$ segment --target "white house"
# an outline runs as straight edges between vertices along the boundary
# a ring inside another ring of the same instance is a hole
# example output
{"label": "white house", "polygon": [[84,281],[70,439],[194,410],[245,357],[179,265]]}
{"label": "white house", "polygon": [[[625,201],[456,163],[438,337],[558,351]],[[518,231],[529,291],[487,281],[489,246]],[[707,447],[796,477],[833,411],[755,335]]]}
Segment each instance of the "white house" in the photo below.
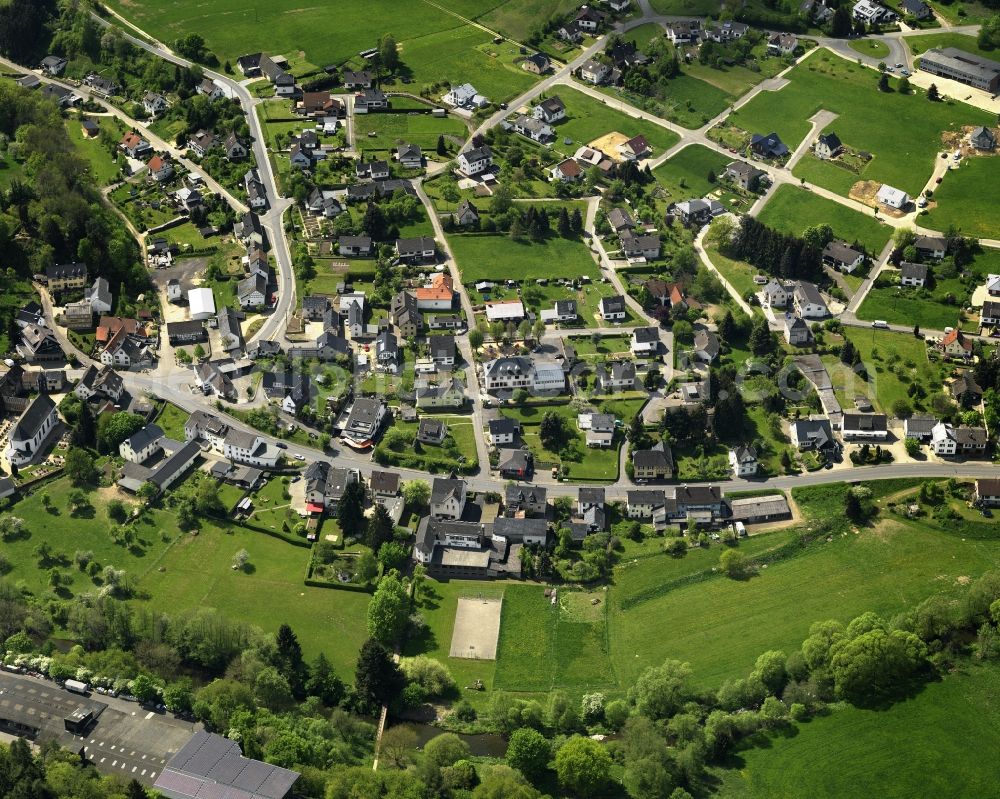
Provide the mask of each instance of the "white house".
{"label": "white house", "polygon": [[887,418],[884,414],[862,413],[844,413],[842,424],[842,435],[845,440],[872,440],[883,441],[888,437]]}
{"label": "white house", "polygon": [[624,321],[627,314],[625,298],[621,295],[613,295],[615,296],[602,297],[600,301],[598,310],[602,320],[609,321]]}
{"label": "white house", "polygon": [[438,519],[450,519],[457,520],[461,518],[465,507],[467,487],[465,480],[456,479],[435,478],[432,484],[429,506],[431,517]]}
{"label": "white house", "polygon": [[460,170],[465,174],[469,176],[474,176],[480,174],[489,170],[493,163],[492,152],[489,146],[485,145],[483,146],[469,149],[459,154],[457,161]]}
{"label": "white house", "polygon": [[900,265],[900,282],[901,286],[921,287],[925,286],[928,275],[928,265],[903,261]]}
{"label": "white house", "polygon": [[580,68],[580,75],[581,79],[595,85],[603,84],[611,74],[611,67],[594,59],[588,59]]}
{"label": "white house", "polygon": [[468,82],[459,86],[453,87],[442,97],[442,101],[446,104],[454,107],[471,109],[484,107],[489,104],[489,99],[478,93],[474,86]]}
{"label": "white house", "polygon": [[877,199],[878,203],[894,210],[901,210],[905,208],[910,201],[909,195],[905,192],[890,186],[884,183],[879,189],[877,193]]}
{"label": "white house", "polygon": [[161,439],[165,436],[163,431],[158,425],[148,424],[119,445],[119,455],[127,461],[138,464],[142,464],[161,449]]}
{"label": "white house", "polygon": [[216,315],[216,309],[213,292],[210,288],[201,287],[203,288],[195,288],[188,291],[188,298],[190,318],[196,320],[202,320],[207,319]]}
{"label": "white house", "polygon": [[787,305],[788,299],[788,293],[782,284],[776,280],[772,278],[765,286],[762,290],[762,294],[765,305],[772,308],[783,308]]}
{"label": "white house", "polygon": [[275,468],[281,455],[280,450],[267,444],[259,433],[247,432],[230,428],[223,441],[223,455],[233,461],[260,468]]}
{"label": "white house", "polygon": [[488,422],[488,430],[487,439],[488,443],[494,446],[502,446],[513,444],[516,436],[520,433],[520,425],[517,420],[503,417],[497,419],[493,419]]}
{"label": "white house", "polygon": [[735,477],[747,477],[754,476],[758,473],[759,464],[757,454],[753,447],[740,445],[729,450],[729,461]]}
{"label": "white house", "polygon": [[800,281],[795,284],[793,292],[793,302],[796,309],[803,318],[822,318],[829,315],[829,310],[816,285],[810,282]]}
{"label": "white house", "polygon": [[640,327],[633,329],[630,347],[632,351],[635,355],[652,355],[657,353],[660,343],[659,334],[656,328],[652,327]]}

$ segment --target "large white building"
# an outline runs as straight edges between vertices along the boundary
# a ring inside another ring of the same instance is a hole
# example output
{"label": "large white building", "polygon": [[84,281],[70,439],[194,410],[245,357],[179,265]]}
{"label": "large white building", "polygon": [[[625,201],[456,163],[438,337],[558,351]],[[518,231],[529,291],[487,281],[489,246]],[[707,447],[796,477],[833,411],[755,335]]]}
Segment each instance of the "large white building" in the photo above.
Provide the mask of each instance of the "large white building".
{"label": "large white building", "polygon": [[225,457],[233,461],[261,468],[272,468],[276,466],[281,454],[280,450],[267,444],[259,434],[251,432],[246,432],[230,428],[226,435],[223,444],[223,453]]}
{"label": "large white building", "polygon": [[189,290],[188,295],[190,318],[194,320],[204,320],[216,316],[216,308],[213,294],[211,288],[196,288]]}
{"label": "large white building", "polygon": [[538,361],[528,358],[515,356],[497,358],[483,364],[483,388],[487,392],[523,389],[540,392],[562,392],[565,387],[565,377],[562,367],[558,362]]}
{"label": "large white building", "polygon": [[59,420],[55,403],[47,394],[42,393],[36,396],[16,421],[8,437],[7,457],[11,465],[20,466],[30,463],[39,453],[44,442]]}

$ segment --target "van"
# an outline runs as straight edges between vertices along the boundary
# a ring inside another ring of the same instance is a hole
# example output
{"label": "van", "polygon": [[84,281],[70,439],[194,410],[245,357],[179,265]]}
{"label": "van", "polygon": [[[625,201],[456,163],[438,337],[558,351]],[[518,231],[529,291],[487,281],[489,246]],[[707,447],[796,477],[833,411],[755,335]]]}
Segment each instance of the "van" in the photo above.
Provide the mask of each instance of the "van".
{"label": "van", "polygon": [[871,323],[873,328],[879,328],[888,329],[889,326],[886,320],[875,320]]}

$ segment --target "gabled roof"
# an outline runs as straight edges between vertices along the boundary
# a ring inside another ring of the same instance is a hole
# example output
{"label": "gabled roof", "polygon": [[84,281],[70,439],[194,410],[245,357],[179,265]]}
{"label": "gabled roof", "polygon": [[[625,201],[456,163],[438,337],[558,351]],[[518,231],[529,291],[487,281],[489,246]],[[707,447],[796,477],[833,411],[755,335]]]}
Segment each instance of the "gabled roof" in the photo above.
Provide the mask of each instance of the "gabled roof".
{"label": "gabled roof", "polygon": [[454,498],[460,501],[465,497],[466,489],[466,484],[464,480],[458,479],[435,478],[432,484],[430,500],[431,504],[439,504],[451,498]]}
{"label": "gabled roof", "polygon": [[38,432],[47,418],[55,411],[56,406],[53,400],[44,392],[35,397],[17,420],[9,436],[10,441],[30,441]]}
{"label": "gabled roof", "polygon": [[910,262],[902,262],[900,266],[901,277],[912,280],[926,280],[928,273],[928,269],[927,265]]}

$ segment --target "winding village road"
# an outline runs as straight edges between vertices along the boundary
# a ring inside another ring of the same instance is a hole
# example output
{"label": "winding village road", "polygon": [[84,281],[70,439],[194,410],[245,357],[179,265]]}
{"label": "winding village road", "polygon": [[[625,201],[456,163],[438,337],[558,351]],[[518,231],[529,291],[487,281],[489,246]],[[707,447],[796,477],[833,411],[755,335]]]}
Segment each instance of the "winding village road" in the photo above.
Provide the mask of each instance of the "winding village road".
{"label": "winding village road", "polygon": [[[260,103],[243,84],[215,71],[204,70],[204,74],[226,89],[241,104],[253,136],[253,153],[271,205],[261,217],[278,265],[279,287],[277,307],[250,341],[282,339],[287,320],[296,307],[295,284],[290,247],[284,228],[284,214],[294,203],[280,196],[255,107]],[[805,474],[753,480],[731,479],[720,482],[731,490],[768,488],[783,489],[832,482],[914,477],[985,477],[999,474],[996,466],[981,462],[956,463],[908,462],[871,467],[827,469]],[[729,151],[707,138],[707,130],[728,116],[731,108],[697,130],[686,129],[618,101],[574,80],[571,73],[605,46],[607,36],[600,37],[575,58],[509,103],[515,109],[560,85],[569,85],[634,117],[649,120],[677,133],[681,141],[649,162],[655,167],[686,147],[696,144],[730,155]],[[153,373],[123,372],[129,391],[158,396],[189,412],[204,409],[223,414],[230,425],[243,431],[252,429],[223,410],[218,412],[213,402],[191,388],[192,372],[164,357]],[[471,491],[497,491],[505,483],[489,472],[487,447],[481,434],[484,415],[468,334],[461,334],[457,341],[466,366],[467,389],[471,395],[480,473],[467,478]],[[427,210],[447,267],[460,293],[462,307],[469,321],[474,318],[472,305],[434,205],[419,180],[415,182],[417,195]],[[235,210],[244,211],[246,207],[168,143],[153,135],[147,128],[96,96],[95,100],[129,126],[137,128],[159,149],[171,152],[183,165],[204,175],[208,186],[226,199]],[[185,67],[192,64],[113,11],[111,19],[94,16],[105,27],[116,22],[133,33],[124,34],[129,41],[158,57]],[[315,448],[292,446],[308,462],[323,459],[370,472],[372,456],[345,449],[332,456]],[[592,235],[598,265],[617,290],[627,297],[632,311],[651,324],[656,324],[627,293],[615,268],[621,263],[610,260],[601,242]],[[924,31],[908,31],[876,37],[890,46],[890,58],[909,65],[913,64],[902,38]],[[878,61],[858,54],[844,40],[820,39],[818,45],[875,69]],[[649,22],[665,23],[684,18],[655,15],[646,0],[638,0],[643,14],[616,27],[621,32]],[[580,485],[559,481],[539,472],[533,482],[547,486],[553,496],[575,496]],[[871,324],[857,319],[854,313],[873,281],[869,279],[852,299],[841,319],[845,324],[867,327]],[[704,230],[695,243],[700,259],[719,276],[727,290],[745,311],[751,308],[710,262],[702,246]],[[781,75],[761,82],[732,106],[737,109],[762,91],[779,91],[785,83]],[[872,209],[806,182],[805,187],[835,202],[869,214]],[[607,486],[607,499],[621,500],[632,485],[621,468],[619,478]],[[510,113],[503,109],[486,119],[470,134],[470,139],[499,124]],[[770,168],[774,186],[786,184],[803,185],[788,169]],[[64,347],[86,365],[90,360],[75,348],[57,326],[53,325]],[[593,235],[597,204],[597,197],[589,201],[585,229]],[[425,472],[395,468],[404,480],[429,478]],[[900,219],[882,219],[895,227],[914,226],[913,214]],[[672,354],[673,340],[668,330],[660,333],[667,353]],[[54,82],[89,96],[85,87],[71,86],[39,74],[43,80]],[[47,293],[41,292],[45,310],[51,320],[52,309]],[[977,26],[952,27],[951,32],[975,33]],[[576,329],[567,332],[587,335],[592,329]],[[23,71],[19,65],[0,60],[4,65]],[[909,333],[910,328],[895,325],[891,328]],[[558,337],[567,333],[559,329],[552,334]],[[607,332],[622,333],[620,327]]]}

